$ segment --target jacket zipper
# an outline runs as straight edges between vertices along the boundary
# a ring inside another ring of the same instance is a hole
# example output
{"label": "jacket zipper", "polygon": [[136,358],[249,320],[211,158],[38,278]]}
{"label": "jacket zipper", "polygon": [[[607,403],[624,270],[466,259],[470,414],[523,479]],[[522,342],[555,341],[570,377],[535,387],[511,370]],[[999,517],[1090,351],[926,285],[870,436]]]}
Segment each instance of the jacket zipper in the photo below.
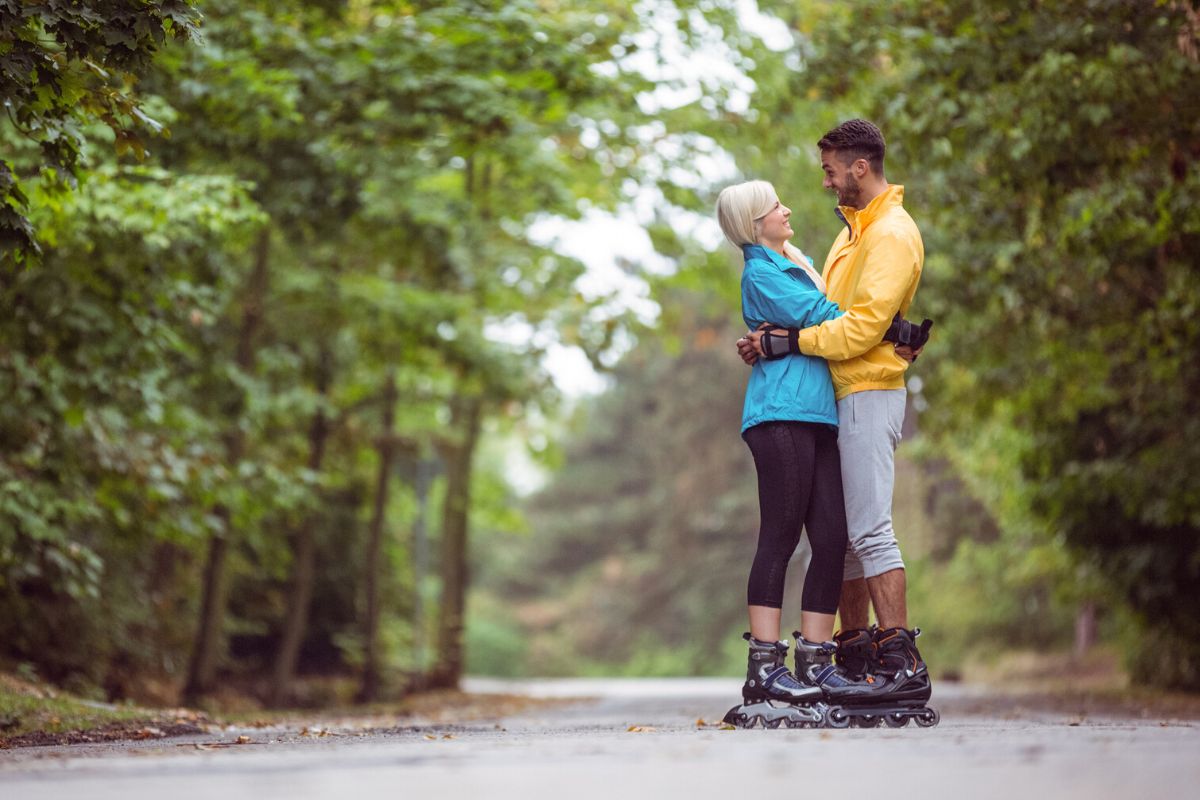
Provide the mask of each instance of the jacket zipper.
{"label": "jacket zipper", "polygon": [[848,221],[839,207],[835,207],[835,213],[837,216],[847,228],[849,232],[849,241],[852,242],[854,233],[852,226]]}

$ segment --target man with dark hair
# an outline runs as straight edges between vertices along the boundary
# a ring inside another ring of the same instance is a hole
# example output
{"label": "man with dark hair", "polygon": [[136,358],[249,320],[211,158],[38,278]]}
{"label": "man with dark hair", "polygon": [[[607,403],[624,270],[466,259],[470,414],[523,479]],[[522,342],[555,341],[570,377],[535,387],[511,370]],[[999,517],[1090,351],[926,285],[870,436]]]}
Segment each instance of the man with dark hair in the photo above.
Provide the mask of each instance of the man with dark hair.
{"label": "man with dark hair", "polygon": [[823,136],[817,143],[819,149],[822,153],[831,152],[837,153],[844,163],[848,164],[858,159],[866,160],[872,172],[882,178],[884,171],[885,142],[881,132],[876,126],[865,120],[855,119],[843,123]]}
{"label": "man with dark hair", "polygon": [[[893,530],[891,516],[894,485],[894,451],[900,439],[906,404],[904,373],[913,355],[881,340],[897,314],[905,315],[913,299],[923,266],[923,243],[916,225],[903,207],[903,186],[888,184],[884,174],[885,141],[879,129],[867,120],[855,119],[839,125],[819,140],[825,188],[835,192],[839,206],[836,213],[845,225],[829,252],[823,271],[828,296],[847,313],[838,318],[800,331],[796,340],[800,353],[827,358],[833,379],[839,414],[839,445],[850,542],[839,609],[843,630],[837,636],[839,662],[851,672],[880,671],[892,677],[898,699],[923,702],[929,698],[930,685],[926,669],[914,642],[917,632],[908,629],[905,568]],[[757,332],[738,342],[742,357],[751,364],[762,351]],[[874,605],[879,629],[869,629],[869,606]]]}

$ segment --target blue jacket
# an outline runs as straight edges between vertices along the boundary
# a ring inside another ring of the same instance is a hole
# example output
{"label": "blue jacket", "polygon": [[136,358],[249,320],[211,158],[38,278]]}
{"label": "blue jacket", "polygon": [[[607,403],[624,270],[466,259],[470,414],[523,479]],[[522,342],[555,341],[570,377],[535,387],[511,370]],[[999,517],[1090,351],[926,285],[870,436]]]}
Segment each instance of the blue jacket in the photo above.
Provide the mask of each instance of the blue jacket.
{"label": "blue jacket", "polygon": [[[838,421],[833,387],[827,362],[818,356],[792,355],[785,358],[768,362],[761,358],[753,367],[746,391],[741,432],[760,423],[770,421],[800,421],[824,423],[837,427]],[[741,284],[743,318],[749,329],[754,329],[764,321],[787,327],[807,328],[841,316],[839,307],[825,297],[805,272],[783,256],[761,245],[743,245],[745,264]]]}

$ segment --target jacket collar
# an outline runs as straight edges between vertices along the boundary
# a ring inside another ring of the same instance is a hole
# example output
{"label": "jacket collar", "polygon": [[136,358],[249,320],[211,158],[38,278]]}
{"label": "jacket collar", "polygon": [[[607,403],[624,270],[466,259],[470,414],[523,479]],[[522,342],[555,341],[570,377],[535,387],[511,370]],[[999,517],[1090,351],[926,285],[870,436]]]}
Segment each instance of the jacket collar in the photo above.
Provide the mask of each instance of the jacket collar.
{"label": "jacket collar", "polygon": [[759,244],[747,244],[742,246],[744,258],[748,261],[753,258],[756,258],[768,261],[782,270],[795,269],[800,269],[797,265],[782,255],[771,249]]}
{"label": "jacket collar", "polygon": [[902,207],[904,189],[903,185],[889,184],[887,188],[862,209],[858,209],[848,206],[838,206],[837,213],[850,230],[852,240],[856,240],[866,229],[869,225],[882,216],[893,207]]}

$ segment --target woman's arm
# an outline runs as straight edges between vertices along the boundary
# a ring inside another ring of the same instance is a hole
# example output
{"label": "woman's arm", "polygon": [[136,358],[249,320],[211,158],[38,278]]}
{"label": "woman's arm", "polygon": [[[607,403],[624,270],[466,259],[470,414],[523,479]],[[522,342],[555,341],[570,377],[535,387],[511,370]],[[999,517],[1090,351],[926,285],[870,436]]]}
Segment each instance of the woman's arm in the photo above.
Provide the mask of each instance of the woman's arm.
{"label": "woman's arm", "polygon": [[799,281],[773,265],[759,265],[752,262],[746,265],[742,278],[743,313],[748,324],[755,326],[763,321],[786,327],[808,328],[839,317],[843,314],[836,304],[827,299],[821,291],[807,281]]}

